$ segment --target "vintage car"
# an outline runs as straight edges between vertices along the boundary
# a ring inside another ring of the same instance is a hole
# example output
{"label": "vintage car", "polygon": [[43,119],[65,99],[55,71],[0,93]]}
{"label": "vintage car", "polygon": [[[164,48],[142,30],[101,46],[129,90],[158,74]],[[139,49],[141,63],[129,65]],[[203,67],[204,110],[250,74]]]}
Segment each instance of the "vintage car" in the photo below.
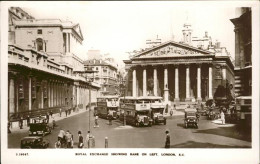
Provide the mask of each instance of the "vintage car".
{"label": "vintage car", "polygon": [[197,110],[196,112],[196,109],[192,108],[188,108],[186,109],[185,110],[185,114],[184,123],[184,127],[187,128],[191,126],[197,128],[198,128],[198,120],[196,114]]}
{"label": "vintage car", "polygon": [[21,145],[20,145],[22,149],[44,149],[49,147],[49,142],[48,140],[44,140],[42,137],[36,136],[32,136],[30,137],[26,137],[22,138],[21,143]]}
{"label": "vintage car", "polygon": [[30,123],[29,126],[30,127],[29,130],[29,136],[40,135],[45,136],[43,135],[50,134],[52,130],[51,131],[52,127],[46,122],[48,121],[44,118],[37,118],[33,120],[33,123]]}
{"label": "vintage car", "polygon": [[157,124],[164,123],[162,124],[166,125],[166,119],[163,115],[163,112],[164,108],[152,108],[151,106],[152,112],[152,113],[153,124]]}
{"label": "vintage car", "polygon": [[147,111],[139,111],[136,118],[135,125],[135,126],[139,127],[140,126],[152,126],[152,119],[148,116],[147,112],[148,113]]}

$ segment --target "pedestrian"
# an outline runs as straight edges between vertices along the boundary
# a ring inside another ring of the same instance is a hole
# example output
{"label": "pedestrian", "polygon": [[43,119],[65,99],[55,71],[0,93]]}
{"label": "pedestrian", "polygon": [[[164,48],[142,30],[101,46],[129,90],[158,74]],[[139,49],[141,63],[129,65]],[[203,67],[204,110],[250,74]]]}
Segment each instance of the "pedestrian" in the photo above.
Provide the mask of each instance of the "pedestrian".
{"label": "pedestrian", "polygon": [[66,117],[67,117],[68,112],[67,108],[65,111]]}
{"label": "pedestrian", "polygon": [[61,143],[61,147],[63,147],[63,146],[65,142],[64,143],[65,139],[64,141],[65,137],[65,131],[61,128],[59,133],[58,136],[58,141],[62,142]]}
{"label": "pedestrian", "polygon": [[52,123],[53,129],[57,126],[56,123],[57,122],[53,119]]}
{"label": "pedestrian", "polygon": [[109,121],[109,125],[112,125],[112,115],[110,113],[108,116]]}
{"label": "pedestrian", "polygon": [[21,115],[19,122],[20,129],[23,129],[23,117]]}
{"label": "pedestrian", "polygon": [[55,148],[61,148],[61,141],[59,140],[55,142]]}
{"label": "pedestrian", "polygon": [[94,128],[97,127],[99,127],[98,122],[98,116],[96,116],[95,119],[95,123]]}
{"label": "pedestrian", "polygon": [[81,131],[78,131],[79,140],[78,144],[78,148],[83,148],[84,145],[83,138]]}
{"label": "pedestrian", "polygon": [[222,110],[220,116],[221,114],[221,118],[222,124],[225,124],[225,115],[223,111]]}
{"label": "pedestrian", "polygon": [[29,127],[30,121],[30,117],[31,116],[27,115],[27,127]]}
{"label": "pedestrian", "polygon": [[165,134],[166,132],[166,137],[165,148],[170,148],[170,137],[169,130],[166,130]]}
{"label": "pedestrian", "polygon": [[72,135],[71,134],[68,129],[65,135],[66,142],[67,146],[65,147],[70,148],[71,148]]}
{"label": "pedestrian", "polygon": [[46,119],[48,120],[46,120],[48,124],[49,122],[49,113],[47,111],[46,115]]}
{"label": "pedestrian", "polygon": [[62,111],[61,107],[60,110],[60,116],[61,118]]}
{"label": "pedestrian", "polygon": [[53,113],[51,109],[50,114],[51,118],[54,118],[52,117]]}
{"label": "pedestrian", "polygon": [[91,135],[89,130],[88,133],[87,133],[85,142],[88,144],[86,144],[88,149],[89,147],[90,149],[90,141]]}
{"label": "pedestrian", "polygon": [[74,142],[73,135],[71,132],[69,132],[71,136],[71,148],[75,147],[74,146]]}

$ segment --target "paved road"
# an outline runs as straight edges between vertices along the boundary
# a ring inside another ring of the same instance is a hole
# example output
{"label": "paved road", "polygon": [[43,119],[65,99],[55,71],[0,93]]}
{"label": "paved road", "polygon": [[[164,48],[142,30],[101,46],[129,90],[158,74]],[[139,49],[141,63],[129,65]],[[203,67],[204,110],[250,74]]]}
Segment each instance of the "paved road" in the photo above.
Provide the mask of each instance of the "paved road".
{"label": "paved road", "polygon": [[[92,112],[91,115],[91,132],[95,137],[95,148],[104,148],[105,143],[104,138],[108,137],[109,142],[108,144],[109,148],[163,148],[165,141],[165,130],[169,128],[171,137],[171,148],[246,148],[251,147],[251,141],[237,132],[235,127],[228,125],[217,125],[202,117],[199,123],[199,129],[185,129],[183,126],[183,116],[177,116],[167,119],[167,125],[155,125],[151,127],[130,127],[132,126],[123,127],[121,122],[117,121],[113,121],[113,125],[108,125],[108,120],[99,119],[100,128],[93,128],[94,120]],[[44,138],[50,140],[50,148],[53,148],[60,128],[61,127],[65,130],[70,130],[74,136],[74,147],[76,147],[78,139],[77,133],[79,129],[83,132],[84,140],[88,130],[89,120],[89,116],[88,112],[79,114],[56,122],[60,126],[53,130],[52,134],[44,136]],[[16,131],[8,135],[8,144],[9,148],[19,148],[20,140],[23,137],[28,135],[28,130],[23,130],[21,131]]]}

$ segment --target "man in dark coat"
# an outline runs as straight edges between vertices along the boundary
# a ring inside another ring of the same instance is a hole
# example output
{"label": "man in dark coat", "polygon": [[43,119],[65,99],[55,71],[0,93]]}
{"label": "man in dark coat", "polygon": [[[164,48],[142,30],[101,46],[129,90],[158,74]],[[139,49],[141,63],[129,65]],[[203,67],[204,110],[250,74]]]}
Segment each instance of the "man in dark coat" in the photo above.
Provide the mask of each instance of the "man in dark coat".
{"label": "man in dark coat", "polygon": [[83,148],[84,144],[83,145],[84,141],[83,143],[83,137],[81,133],[81,131],[78,131],[79,140],[78,144],[78,148]]}
{"label": "man in dark coat", "polygon": [[165,148],[170,148],[170,135],[168,130],[166,130],[165,134],[166,132],[166,137]]}

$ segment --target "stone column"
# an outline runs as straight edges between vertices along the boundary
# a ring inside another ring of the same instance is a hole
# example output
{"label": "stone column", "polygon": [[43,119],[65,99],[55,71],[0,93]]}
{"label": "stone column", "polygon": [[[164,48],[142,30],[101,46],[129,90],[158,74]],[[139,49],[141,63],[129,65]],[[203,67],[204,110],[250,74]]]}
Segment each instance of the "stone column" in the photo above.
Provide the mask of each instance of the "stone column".
{"label": "stone column", "polygon": [[147,96],[147,81],[146,72],[146,68],[143,68],[143,96]]}
{"label": "stone column", "polygon": [[226,68],[224,64],[222,67],[222,78],[225,83],[226,80]]}
{"label": "stone column", "polygon": [[213,99],[212,92],[212,67],[213,66],[209,65],[209,99]]}
{"label": "stone column", "polygon": [[137,87],[136,89],[136,70],[134,67],[133,72],[133,76],[132,89],[132,96],[134,97],[138,96],[136,94]]}
{"label": "stone column", "polygon": [[191,100],[190,97],[190,76],[189,65],[186,65],[186,97],[185,101],[190,101]]}
{"label": "stone column", "polygon": [[164,71],[164,97],[165,103],[168,103],[169,99],[168,101],[169,95],[169,91],[168,87],[169,89],[168,84],[168,70],[167,66],[165,66]]}
{"label": "stone column", "polygon": [[197,69],[197,101],[200,102],[202,100],[201,95],[201,66],[202,65],[198,64]]}
{"label": "stone column", "polygon": [[179,74],[178,65],[176,65],[175,68],[175,97],[174,101],[177,102],[179,102]]}
{"label": "stone column", "polygon": [[68,38],[69,40],[68,35],[70,33],[66,33],[66,52],[69,52],[69,44],[68,43],[69,41]]}
{"label": "stone column", "polygon": [[158,68],[154,67],[153,76],[154,74],[154,86],[153,90],[154,92],[154,96],[157,96],[158,95],[157,88],[157,69]]}
{"label": "stone column", "polygon": [[29,110],[28,108],[29,112],[31,109],[31,102],[32,98],[31,93],[31,78],[29,75],[29,85],[28,90],[29,94],[28,92],[29,96],[28,105]]}
{"label": "stone column", "polygon": [[14,113],[15,111],[15,90],[14,81],[14,77],[11,76],[13,75],[9,76],[10,80],[9,81],[9,113]]}

